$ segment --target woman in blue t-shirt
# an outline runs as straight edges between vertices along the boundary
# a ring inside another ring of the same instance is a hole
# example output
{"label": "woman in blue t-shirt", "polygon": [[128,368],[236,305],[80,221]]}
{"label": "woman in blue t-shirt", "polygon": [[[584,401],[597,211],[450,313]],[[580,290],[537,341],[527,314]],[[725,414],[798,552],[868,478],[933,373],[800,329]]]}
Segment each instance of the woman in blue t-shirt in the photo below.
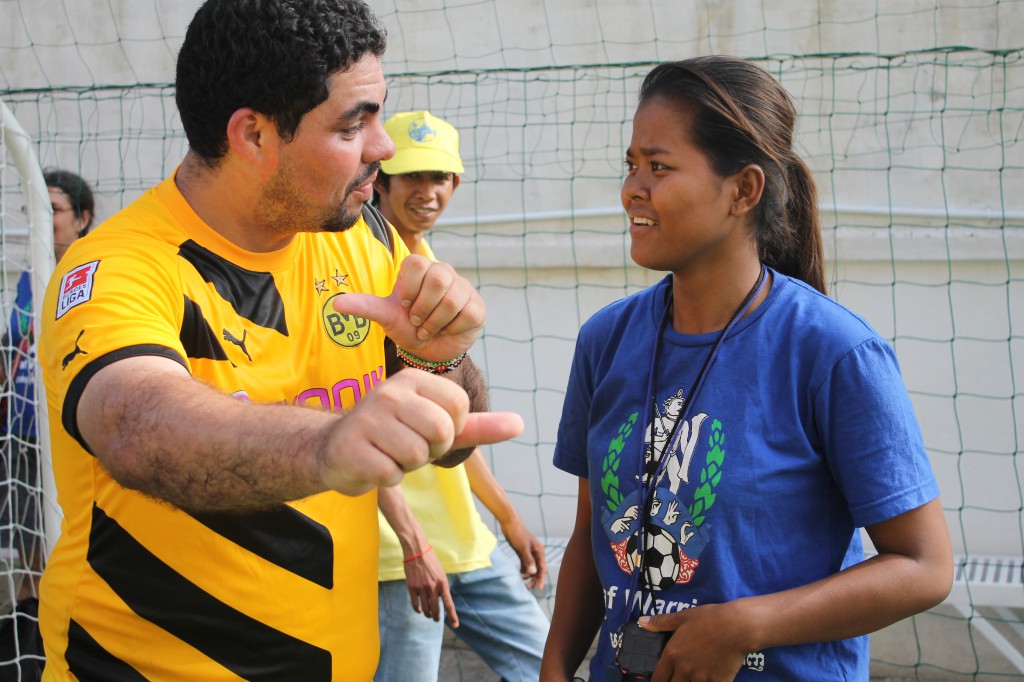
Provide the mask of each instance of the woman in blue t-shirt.
{"label": "woman in blue t-shirt", "polygon": [[[590,681],[650,678],[656,682],[696,680],[868,680],[867,633],[941,603],[952,586],[952,550],[937,488],[893,350],[867,323],[826,296],[814,180],[792,146],[796,112],[789,94],[761,67],[729,57],[705,57],[659,65],[642,83],[621,197],[629,220],[632,259],[643,267],[670,273],[662,282],[600,310],[580,329],[554,456],[556,466],[580,477],[576,525],[563,560],[541,680],[570,680],[597,636]],[[865,561],[858,528],[865,528],[878,554]]]}

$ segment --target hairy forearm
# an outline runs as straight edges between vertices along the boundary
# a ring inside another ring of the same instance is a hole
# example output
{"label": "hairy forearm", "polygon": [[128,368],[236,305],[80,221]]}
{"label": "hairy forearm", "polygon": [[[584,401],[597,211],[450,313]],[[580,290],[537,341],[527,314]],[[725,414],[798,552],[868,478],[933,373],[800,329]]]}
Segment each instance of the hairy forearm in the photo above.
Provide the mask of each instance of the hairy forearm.
{"label": "hairy forearm", "polygon": [[337,415],[305,408],[253,404],[232,399],[199,383],[183,372],[170,371],[165,367],[144,362],[131,366],[123,362],[105,369],[92,379],[80,403],[78,420],[87,443],[115,480],[124,485],[191,511],[244,510],[263,508],[286,501],[301,498],[325,489],[318,456]]}
{"label": "hairy forearm", "polygon": [[377,486],[395,486],[406,473],[438,459],[449,451],[504,440],[521,431],[521,420],[507,413],[470,414],[467,393],[448,380],[423,372],[402,372],[381,384],[343,414],[287,405],[261,405],[233,399],[192,378],[179,364],[165,358],[148,356],[120,360],[99,370],[87,383],[77,407],[77,422],[84,442],[117,482],[190,510],[247,510],[261,508],[331,489],[346,495],[362,495]]}
{"label": "hairy forearm", "polygon": [[[484,412],[488,410],[489,404],[486,387],[486,383],[481,370],[476,366],[471,357],[467,356],[458,368],[445,375],[464,389],[469,397],[471,412]],[[452,468],[464,462],[475,450],[475,446],[461,449],[453,449],[433,462],[434,465],[446,468]]]}

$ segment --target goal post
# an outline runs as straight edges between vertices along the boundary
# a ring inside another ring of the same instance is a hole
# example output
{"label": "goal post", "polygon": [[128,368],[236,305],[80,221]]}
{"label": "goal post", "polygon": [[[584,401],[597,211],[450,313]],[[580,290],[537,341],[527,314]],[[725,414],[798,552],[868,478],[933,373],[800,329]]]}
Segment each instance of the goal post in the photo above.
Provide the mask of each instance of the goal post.
{"label": "goal post", "polygon": [[[53,215],[45,180],[30,137],[4,102],[0,101],[0,128],[5,156],[2,162],[4,203],[0,218],[5,228],[12,215],[10,195],[19,196],[24,204],[26,265],[30,276],[33,302],[41,301],[55,265],[53,245]],[[38,363],[34,363],[36,428],[37,432],[36,444],[39,472],[37,493],[42,514],[43,542],[43,557],[48,557],[59,534],[60,516],[50,456],[49,435],[45,392],[42,388],[42,375]],[[34,303],[30,312],[35,330],[40,328],[39,305]],[[23,567],[25,573],[10,582],[15,591],[18,583],[29,577],[30,567]],[[3,240],[6,261],[10,252],[7,233],[5,229]],[[10,310],[5,304],[3,324],[6,326],[10,318]],[[8,487],[6,498],[10,502],[11,481],[4,482]],[[3,418],[10,424],[10,414],[4,414]],[[18,574],[20,570],[13,566],[12,574]],[[34,349],[28,357],[35,358]],[[10,439],[15,437],[8,433],[5,438]],[[9,406],[14,402],[9,400],[5,403]],[[12,516],[12,526],[16,523]]]}

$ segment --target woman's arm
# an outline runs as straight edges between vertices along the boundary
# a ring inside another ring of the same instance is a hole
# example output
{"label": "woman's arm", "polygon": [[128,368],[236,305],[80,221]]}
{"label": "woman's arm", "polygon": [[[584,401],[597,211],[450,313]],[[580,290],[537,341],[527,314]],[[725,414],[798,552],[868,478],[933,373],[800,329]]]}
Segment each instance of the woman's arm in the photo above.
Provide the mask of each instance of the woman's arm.
{"label": "woman's arm", "polygon": [[540,679],[544,682],[568,682],[585,659],[604,617],[603,592],[594,561],[591,538],[591,504],[588,479],[580,478],[579,486],[577,516],[575,526],[565,551],[558,579],[554,611],[542,663]]}
{"label": "woman's arm", "polygon": [[739,599],[729,603],[705,605],[671,614],[641,618],[641,625],[651,630],[674,631],[652,680],[656,682],[695,679],[732,680],[748,653],[773,647],[844,639],[867,634],[941,603],[951,590],[953,575],[952,553],[947,524],[938,499],[866,529],[879,555],[833,575],[804,586],[772,594]]}

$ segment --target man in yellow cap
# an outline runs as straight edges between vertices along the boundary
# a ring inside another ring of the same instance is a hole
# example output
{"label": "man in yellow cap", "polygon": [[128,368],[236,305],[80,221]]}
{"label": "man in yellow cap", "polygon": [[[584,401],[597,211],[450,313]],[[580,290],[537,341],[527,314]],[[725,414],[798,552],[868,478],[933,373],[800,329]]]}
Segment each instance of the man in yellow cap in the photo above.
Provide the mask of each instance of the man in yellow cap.
{"label": "man in yellow cap", "polygon": [[[379,597],[381,656],[375,682],[436,682],[443,636],[442,618],[506,681],[537,680],[549,622],[527,587],[542,588],[547,570],[543,546],[526,528],[487,465],[479,449],[464,464],[452,469],[429,467],[406,475],[400,487],[379,489],[381,539]],[[396,147],[395,157],[383,162],[375,184],[379,209],[413,253],[435,258],[424,237],[446,208],[464,170],[459,153],[459,134],[453,126],[425,111],[397,113],[384,124]],[[521,560],[519,572],[497,546],[497,540],[482,521],[473,500],[474,493],[499,522],[504,535]]]}

